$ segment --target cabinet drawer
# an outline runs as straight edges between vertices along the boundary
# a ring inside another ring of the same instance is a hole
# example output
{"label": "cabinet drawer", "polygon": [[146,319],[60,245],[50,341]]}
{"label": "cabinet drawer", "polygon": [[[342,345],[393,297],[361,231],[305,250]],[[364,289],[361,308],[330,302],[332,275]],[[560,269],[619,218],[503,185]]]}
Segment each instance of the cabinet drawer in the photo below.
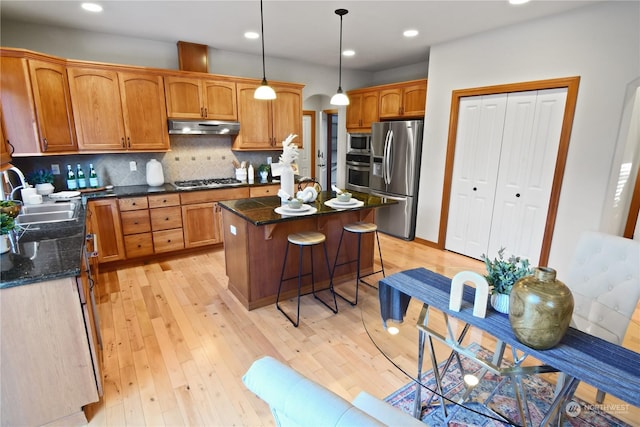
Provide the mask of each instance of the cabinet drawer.
{"label": "cabinet drawer", "polygon": [[146,196],[144,197],[126,198],[118,199],[118,203],[120,211],[128,211],[144,209],[148,209],[148,201]]}
{"label": "cabinet drawer", "polygon": [[150,210],[151,224],[153,232],[154,231],[164,230],[178,228],[182,228],[182,222],[181,209],[178,205],[177,207],[172,207],[153,209]]}
{"label": "cabinet drawer", "polygon": [[124,235],[128,235],[132,234],[143,233],[151,231],[151,227],[148,210],[137,210],[135,211],[130,211],[122,212],[120,216],[121,216],[122,229]]}
{"label": "cabinet drawer", "polygon": [[164,194],[166,195],[148,196],[148,204],[149,208],[158,208],[172,206],[176,206],[180,205],[180,194]]}
{"label": "cabinet drawer", "polygon": [[153,241],[152,234],[149,232],[145,233],[137,234],[126,236],[124,237],[125,249],[127,258],[131,258],[154,254],[153,253]]}
{"label": "cabinet drawer", "polygon": [[183,233],[181,228],[179,229],[175,229],[160,231],[153,231],[153,241],[154,249],[155,253],[168,252],[183,249],[184,247]]}
{"label": "cabinet drawer", "polygon": [[242,187],[238,188],[234,188],[185,192],[180,194],[182,205],[191,204],[213,202],[224,200],[231,200],[235,199],[248,198],[250,193],[249,191],[249,187]]}
{"label": "cabinet drawer", "polygon": [[250,197],[255,197],[272,196],[277,195],[278,189],[279,191],[280,185],[278,184],[276,185],[266,185],[262,186],[250,187]]}

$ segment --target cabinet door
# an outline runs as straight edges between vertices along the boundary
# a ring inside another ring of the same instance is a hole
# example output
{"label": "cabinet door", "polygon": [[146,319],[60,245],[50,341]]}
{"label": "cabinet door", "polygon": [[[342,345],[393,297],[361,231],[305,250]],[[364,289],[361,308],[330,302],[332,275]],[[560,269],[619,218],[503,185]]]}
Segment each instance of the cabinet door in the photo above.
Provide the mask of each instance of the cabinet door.
{"label": "cabinet door", "polygon": [[425,82],[412,85],[405,87],[403,92],[402,107],[402,113],[404,117],[410,117],[423,118],[425,113],[426,95],[426,80]]}
{"label": "cabinet door", "polygon": [[1,104],[0,107],[0,165],[3,165],[11,161],[11,154],[7,145],[6,140],[4,128],[4,117],[3,119]]}
{"label": "cabinet door", "polygon": [[207,80],[203,82],[205,114],[206,118],[217,120],[237,120],[238,116],[237,112],[236,95],[236,84],[233,82]]}
{"label": "cabinet door", "polygon": [[380,91],[379,100],[379,112],[380,118],[392,118],[401,116],[402,96],[402,90],[399,88],[394,88],[392,89],[385,89]]}
{"label": "cabinet door", "polygon": [[222,241],[221,233],[222,227],[220,208],[216,202],[210,203],[202,203],[182,206],[182,212],[184,239],[184,248],[195,247],[219,243]]}
{"label": "cabinet door", "polygon": [[173,118],[184,118],[199,119],[204,117],[204,109],[202,97],[202,83],[200,79],[168,76],[164,79],[166,99],[166,109],[168,117]]}
{"label": "cabinet door", "polygon": [[237,136],[233,146],[234,149],[256,149],[254,150],[274,149],[274,141],[272,137],[272,128],[270,112],[271,102],[263,100],[255,100],[254,93],[258,85],[246,83],[237,83],[238,111],[239,120],[241,123],[240,134]]}
{"label": "cabinet door", "polygon": [[109,262],[125,259],[125,252],[120,217],[118,208],[117,199],[102,199],[88,202],[88,209],[90,213],[91,226],[97,238],[97,242],[98,258],[99,262]]}
{"label": "cabinet door", "polygon": [[379,121],[379,103],[378,90],[373,92],[368,92],[363,94],[362,102],[361,127],[364,129],[371,129],[373,123]]}
{"label": "cabinet door", "polygon": [[36,112],[40,134],[41,148],[43,152],[77,151],[77,145],[73,119],[71,101],[67,76],[66,67],[62,65],[35,60],[29,60],[29,68]]}
{"label": "cabinet door", "polygon": [[27,63],[25,59],[4,56],[0,57],[0,102],[3,108],[5,140],[12,148],[14,155],[22,154],[29,155],[37,154],[41,152],[31,89]]}
{"label": "cabinet door", "polygon": [[274,146],[280,150],[282,141],[286,139],[291,133],[299,136],[293,141],[298,147],[302,147],[302,94],[300,89],[273,86],[276,93],[276,99],[271,101],[272,109],[272,135],[274,139]]}
{"label": "cabinet door", "polygon": [[346,116],[346,124],[347,130],[356,130],[361,127],[363,100],[364,94],[360,93],[356,94],[349,94],[348,92],[349,104],[347,107]]}
{"label": "cabinet door", "polygon": [[115,71],[69,67],[68,72],[72,104],[79,150],[121,150],[125,148],[125,133],[120,92],[117,73]]}
{"label": "cabinet door", "polygon": [[161,76],[152,74],[126,73],[118,73],[124,120],[126,132],[126,141],[127,149],[136,150],[169,150],[169,136],[168,132],[163,80]]}

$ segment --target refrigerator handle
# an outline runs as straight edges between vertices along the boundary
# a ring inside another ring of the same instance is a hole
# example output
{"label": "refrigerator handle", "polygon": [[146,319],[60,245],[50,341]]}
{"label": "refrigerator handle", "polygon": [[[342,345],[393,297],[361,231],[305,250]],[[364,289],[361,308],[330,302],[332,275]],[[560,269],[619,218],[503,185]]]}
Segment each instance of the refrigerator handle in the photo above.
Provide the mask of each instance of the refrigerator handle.
{"label": "refrigerator handle", "polygon": [[392,165],[392,160],[393,162],[392,155],[393,151],[392,147],[393,143],[393,131],[389,128],[387,136],[387,140],[385,144],[385,158],[384,171],[385,169],[384,178],[385,184],[388,185],[391,183]]}

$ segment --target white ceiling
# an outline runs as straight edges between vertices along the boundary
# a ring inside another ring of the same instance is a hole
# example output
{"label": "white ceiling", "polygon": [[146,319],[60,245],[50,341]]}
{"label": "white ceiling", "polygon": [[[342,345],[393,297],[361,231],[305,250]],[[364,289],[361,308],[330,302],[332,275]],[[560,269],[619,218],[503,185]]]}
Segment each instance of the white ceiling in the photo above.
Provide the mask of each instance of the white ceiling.
{"label": "white ceiling", "polygon": [[[343,68],[366,71],[377,71],[425,61],[431,45],[485,31],[563,12],[592,3],[597,0],[535,0],[522,6],[511,6],[506,0],[444,1],[395,1],[363,0],[337,1],[300,0],[294,1],[264,0],[265,53],[267,57],[277,57],[330,66],[338,66],[339,36],[340,19],[334,12],[336,8],[347,8],[349,12],[343,19],[343,48],[355,49],[356,56],[343,59]],[[246,30],[260,31],[260,4],[258,0],[212,1],[131,1],[97,0],[105,9],[101,14],[90,14],[80,8],[80,1],[63,1],[1,0],[0,6],[1,19],[53,25],[168,42],[184,41],[205,44],[217,49],[260,55],[260,40],[247,40],[243,35]],[[402,32],[409,28],[418,30],[420,34],[412,39],[404,39]]]}

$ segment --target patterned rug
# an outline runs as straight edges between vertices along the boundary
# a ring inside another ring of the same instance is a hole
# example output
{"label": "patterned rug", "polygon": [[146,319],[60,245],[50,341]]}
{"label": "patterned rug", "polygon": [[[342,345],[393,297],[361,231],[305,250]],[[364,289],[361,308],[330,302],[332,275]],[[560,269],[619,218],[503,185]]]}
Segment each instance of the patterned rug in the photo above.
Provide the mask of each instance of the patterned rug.
{"label": "patterned rug", "polygon": [[[450,416],[449,427],[465,427],[474,426],[481,427],[508,426],[513,424],[500,421],[505,419],[502,415],[520,425],[520,417],[510,380],[505,381],[490,400],[487,406],[482,404],[500,382],[501,378],[488,372],[472,393],[469,399],[481,403],[469,403],[465,405],[470,410],[445,400],[447,411]],[[579,427],[632,427],[600,409],[598,405],[592,405],[575,397],[564,409],[564,426]],[[527,395],[529,411],[533,425],[539,425],[552,402],[555,386],[537,375],[523,377],[523,386]],[[429,426],[445,426],[444,416],[437,395],[431,402],[431,406],[427,408],[427,401],[434,395],[424,387],[421,392],[422,406],[421,420]],[[443,379],[444,394],[456,402],[465,392],[465,387],[455,358]],[[413,381],[387,397],[384,401],[409,413],[413,412],[415,385]],[[465,373],[478,375],[481,370],[480,365],[461,355],[461,360]],[[478,345],[469,346],[477,355],[486,360],[490,360],[492,353]],[[423,374],[422,383],[435,390],[435,381],[432,370]],[[444,363],[439,366],[441,371]]]}

